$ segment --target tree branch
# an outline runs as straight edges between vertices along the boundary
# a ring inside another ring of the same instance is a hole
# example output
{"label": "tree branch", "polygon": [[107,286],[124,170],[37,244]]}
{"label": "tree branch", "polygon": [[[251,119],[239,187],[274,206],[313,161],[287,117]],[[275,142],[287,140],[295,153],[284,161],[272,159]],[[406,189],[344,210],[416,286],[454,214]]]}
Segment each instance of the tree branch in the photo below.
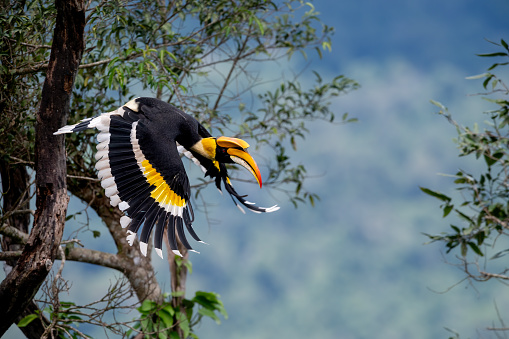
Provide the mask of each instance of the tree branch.
{"label": "tree branch", "polygon": [[110,268],[115,269],[121,272],[124,272],[128,266],[128,262],[119,255],[95,250],[83,248],[71,248],[66,256],[66,260],[88,263]]}
{"label": "tree branch", "polygon": [[231,67],[222,87],[220,90],[215,103],[212,110],[216,111],[222,98],[223,94],[227,87],[238,62],[239,62],[241,56],[243,52],[247,45],[248,39],[249,41],[249,36],[246,36],[241,47],[240,47],[236,56],[233,60]]}
{"label": "tree branch", "polygon": [[6,261],[10,260],[17,259],[21,256],[22,252],[23,251],[3,251],[1,252],[0,253],[0,261]]}
{"label": "tree branch", "polygon": [[4,223],[0,228],[0,234],[10,237],[14,242],[19,243],[25,245],[28,241],[29,235],[25,233],[14,227],[8,225],[8,224]]}
{"label": "tree branch", "polygon": [[492,278],[500,279],[505,280],[509,280],[509,276],[500,274],[492,273],[481,271],[479,271],[480,274],[488,280]]}
{"label": "tree branch", "polygon": [[[73,261],[93,264],[117,270],[123,272],[127,269],[128,263],[123,259],[119,255],[100,251],[83,248],[73,248],[69,249],[65,259],[69,261]],[[0,261],[4,261],[14,259],[18,259],[21,255],[23,251],[5,251],[0,253]],[[62,261],[63,257],[60,252],[55,258]]]}
{"label": "tree branch", "polygon": [[126,240],[126,233],[125,229],[121,228],[119,221],[122,214],[118,208],[111,208],[108,197],[102,195],[96,196],[95,192],[100,191],[100,183],[88,181],[86,185],[93,185],[95,188],[89,187],[85,189],[77,183],[70,183],[69,190],[73,195],[81,199],[91,206],[102,219],[114,240],[118,250],[118,254],[107,255],[99,251],[87,253],[85,249],[78,248],[74,248],[71,252],[79,250],[73,254],[71,259],[71,253],[67,257],[68,260],[82,261],[78,258],[83,255],[83,262],[87,262],[101,264],[101,260],[105,260],[106,267],[110,267],[120,271],[126,276],[140,301],[147,299],[161,302],[162,294],[161,289],[155,275],[150,256],[143,256],[139,249],[139,243],[137,239],[131,247]]}

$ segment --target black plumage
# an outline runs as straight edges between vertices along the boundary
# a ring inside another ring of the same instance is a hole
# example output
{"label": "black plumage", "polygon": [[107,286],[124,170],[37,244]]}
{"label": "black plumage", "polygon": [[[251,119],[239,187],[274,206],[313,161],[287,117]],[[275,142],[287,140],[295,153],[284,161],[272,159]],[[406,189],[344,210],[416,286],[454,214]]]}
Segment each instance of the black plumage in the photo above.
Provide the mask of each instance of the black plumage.
{"label": "black plumage", "polygon": [[249,145],[240,139],[222,137],[215,138],[193,117],[165,102],[154,98],[136,98],[114,111],[83,120],[77,124],[62,128],[54,134],[68,133],[82,131],[88,128],[97,128],[100,132],[97,138],[96,168],[103,187],[113,206],[118,206],[125,214],[120,221],[122,227],[128,227],[127,238],[131,246],[140,229],[140,249],[145,256],[150,233],[155,229],[154,243],[157,253],[162,257],[162,236],[167,226],[170,248],[180,256],[177,245],[177,236],[186,249],[193,250],[186,238],[185,229],[197,241],[201,241],[192,226],[194,216],[190,199],[191,195],[190,184],[181,159],[181,153],[190,158],[204,170],[206,176],[214,178],[219,191],[222,182],[236,204],[240,208],[235,199],[254,212],[271,212],[277,210],[277,206],[266,208],[257,207],[240,196],[231,185],[225,164],[236,162],[249,169],[261,185],[261,179],[257,166],[245,150]]}

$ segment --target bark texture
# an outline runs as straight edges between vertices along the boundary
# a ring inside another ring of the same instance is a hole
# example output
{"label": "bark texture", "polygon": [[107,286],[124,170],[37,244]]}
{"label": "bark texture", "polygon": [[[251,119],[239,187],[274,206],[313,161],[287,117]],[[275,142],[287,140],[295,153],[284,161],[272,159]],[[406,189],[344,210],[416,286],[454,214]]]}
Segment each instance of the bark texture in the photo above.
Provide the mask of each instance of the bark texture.
{"label": "bark texture", "polygon": [[[173,308],[178,309],[183,313],[187,313],[183,302],[185,298],[186,284],[188,270],[184,263],[189,259],[189,251],[184,247],[180,241],[177,241],[178,248],[183,257],[178,261],[182,264],[178,264],[176,256],[172,251],[169,244],[167,233],[167,229],[164,230],[164,235],[168,256],[171,278],[171,288],[172,292],[177,294],[173,296],[171,301]],[[184,338],[184,333],[181,327],[177,326],[176,328],[179,338]],[[175,324],[180,320],[174,314],[173,320]]]}
{"label": "bark texture", "polygon": [[63,231],[68,201],[66,182],[66,166],[63,136],[54,136],[53,132],[65,124],[67,120],[74,81],[81,59],[84,47],[84,34],[85,20],[84,1],[76,1],[56,0],[57,16],[49,65],[42,91],[41,103],[36,119],[36,143],[35,147],[36,167],[36,213],[34,219],[34,226],[20,258],[0,286],[0,338],[30,303],[33,297],[50,271],[57,254]]}
{"label": "bark texture", "polygon": [[[12,165],[0,158],[0,173],[2,180],[3,208],[4,213],[11,215],[6,219],[11,228],[20,234],[27,234],[30,221],[29,204],[29,177],[26,167],[22,165]],[[50,324],[44,317],[40,317],[21,329],[23,333],[27,338],[32,339],[40,338],[45,329],[44,325]],[[3,253],[15,251],[20,253],[28,240],[24,237],[21,238],[15,233],[13,237],[7,236],[3,236],[1,242]],[[36,313],[39,309],[35,302],[31,301],[27,307],[16,319],[16,323],[27,315]],[[18,261],[16,257],[6,261],[3,269],[7,272],[11,271]],[[16,211],[26,211],[22,213],[12,213]]]}

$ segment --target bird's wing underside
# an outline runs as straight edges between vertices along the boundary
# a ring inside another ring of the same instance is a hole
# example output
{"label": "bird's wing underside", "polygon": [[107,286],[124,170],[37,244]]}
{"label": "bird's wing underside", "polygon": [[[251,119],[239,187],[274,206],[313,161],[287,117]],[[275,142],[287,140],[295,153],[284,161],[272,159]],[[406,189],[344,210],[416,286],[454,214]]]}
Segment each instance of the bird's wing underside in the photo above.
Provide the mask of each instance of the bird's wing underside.
{"label": "bird's wing underside", "polygon": [[152,134],[149,127],[151,123],[141,115],[124,106],[115,111],[84,120],[76,125],[62,127],[56,134],[75,132],[95,127],[100,131],[97,137],[96,167],[101,184],[112,205],[120,208],[126,214],[120,219],[121,227],[128,227],[127,241],[132,245],[140,228],[140,250],[145,256],[150,235],[155,225],[154,244],[158,255],[162,257],[162,245],[164,228],[168,225],[168,238],[170,246],[174,253],[180,255],[177,246],[177,237],[187,249],[192,250],[184,232],[184,225],[195,240],[201,241],[192,228],[193,213],[190,201],[190,186],[181,160],[175,142]]}

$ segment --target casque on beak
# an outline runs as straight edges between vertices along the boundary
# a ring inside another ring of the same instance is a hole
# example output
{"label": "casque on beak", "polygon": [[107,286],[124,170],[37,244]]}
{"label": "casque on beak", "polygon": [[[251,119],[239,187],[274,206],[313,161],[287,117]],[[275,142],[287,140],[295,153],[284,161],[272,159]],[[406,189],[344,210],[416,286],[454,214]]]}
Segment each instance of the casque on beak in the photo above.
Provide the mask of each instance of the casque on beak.
{"label": "casque on beak", "polygon": [[249,144],[243,140],[235,138],[225,137],[223,136],[216,139],[219,146],[227,148],[227,152],[230,156],[231,160],[247,169],[253,175],[257,181],[260,187],[262,187],[262,181],[260,172],[258,167],[255,161],[251,156],[246,150],[249,146]]}

